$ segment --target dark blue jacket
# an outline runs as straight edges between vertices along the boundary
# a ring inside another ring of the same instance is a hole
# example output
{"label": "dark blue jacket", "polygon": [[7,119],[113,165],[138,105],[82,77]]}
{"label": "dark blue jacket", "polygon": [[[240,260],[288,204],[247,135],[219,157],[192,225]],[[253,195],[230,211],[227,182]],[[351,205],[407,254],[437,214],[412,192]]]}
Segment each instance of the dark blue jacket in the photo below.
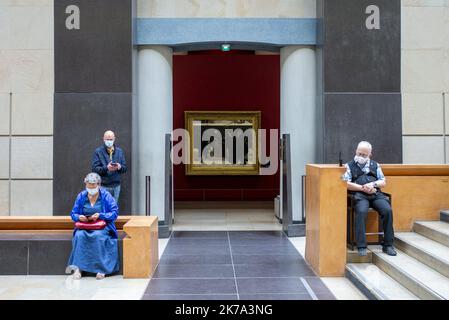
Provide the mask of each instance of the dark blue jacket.
{"label": "dark blue jacket", "polygon": [[97,148],[93,156],[92,165],[92,172],[95,172],[100,175],[102,180],[101,184],[106,187],[115,187],[119,185],[121,180],[120,176],[127,171],[127,168],[123,150],[115,145],[114,150],[112,157],[114,163],[120,163],[122,169],[112,172],[108,171],[107,166],[111,161],[105,145],[101,145],[103,146]]}
{"label": "dark blue jacket", "polygon": [[[115,200],[111,194],[104,189],[100,188],[100,197],[102,208],[99,218],[106,221],[108,226],[117,238],[117,230],[114,223],[117,218],[119,213],[117,204]],[[87,191],[85,190],[78,194],[73,208],[71,212],[71,217],[74,222],[79,222],[79,216],[83,214],[83,208],[85,203],[87,199]],[[75,227],[75,231],[77,230]]]}

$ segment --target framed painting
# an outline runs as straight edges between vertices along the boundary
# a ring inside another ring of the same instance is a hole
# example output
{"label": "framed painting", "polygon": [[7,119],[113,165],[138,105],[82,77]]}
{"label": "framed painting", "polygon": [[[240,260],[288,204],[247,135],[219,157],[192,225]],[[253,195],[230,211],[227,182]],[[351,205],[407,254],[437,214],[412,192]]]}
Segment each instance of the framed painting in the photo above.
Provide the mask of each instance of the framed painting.
{"label": "framed painting", "polygon": [[185,128],[188,132],[188,161],[186,165],[186,175],[259,175],[258,147],[258,132],[260,128],[261,116],[260,111],[185,111]]}

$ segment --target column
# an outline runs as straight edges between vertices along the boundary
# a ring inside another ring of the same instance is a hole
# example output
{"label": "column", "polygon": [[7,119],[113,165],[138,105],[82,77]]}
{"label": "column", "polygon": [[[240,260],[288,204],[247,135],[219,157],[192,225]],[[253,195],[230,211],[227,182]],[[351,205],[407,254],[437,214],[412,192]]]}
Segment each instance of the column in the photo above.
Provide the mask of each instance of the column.
{"label": "column", "polygon": [[316,60],[314,47],[308,46],[287,46],[281,49],[281,134],[289,133],[291,137],[291,152],[292,192],[292,207],[293,221],[301,220],[302,210],[302,197],[301,176],[305,174],[305,167],[307,163],[314,163],[317,145],[316,136],[317,117],[316,106]]}
{"label": "column", "polygon": [[134,111],[133,136],[134,144],[133,155],[134,165],[133,179],[134,183],[133,210],[136,214],[145,214],[145,176],[151,176],[151,187],[150,209],[152,215],[156,215],[160,221],[164,220],[164,181],[165,133],[171,133],[173,120],[172,67],[172,49],[165,46],[141,46],[138,51],[137,72],[137,103]]}

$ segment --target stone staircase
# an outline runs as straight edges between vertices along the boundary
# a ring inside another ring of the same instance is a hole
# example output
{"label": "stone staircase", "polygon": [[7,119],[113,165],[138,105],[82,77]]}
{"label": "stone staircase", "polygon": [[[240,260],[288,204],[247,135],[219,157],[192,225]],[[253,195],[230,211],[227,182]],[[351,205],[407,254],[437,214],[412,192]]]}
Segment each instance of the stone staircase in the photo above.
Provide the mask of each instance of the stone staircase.
{"label": "stone staircase", "polygon": [[409,300],[413,299],[438,300],[449,300],[449,210],[440,212],[440,221],[415,221],[412,232],[401,232],[395,233],[395,245],[398,255],[394,257],[389,256],[383,253],[380,246],[369,246],[370,255],[363,260],[357,259],[353,253],[348,254],[348,263],[346,267],[346,275],[369,299],[382,300]]}

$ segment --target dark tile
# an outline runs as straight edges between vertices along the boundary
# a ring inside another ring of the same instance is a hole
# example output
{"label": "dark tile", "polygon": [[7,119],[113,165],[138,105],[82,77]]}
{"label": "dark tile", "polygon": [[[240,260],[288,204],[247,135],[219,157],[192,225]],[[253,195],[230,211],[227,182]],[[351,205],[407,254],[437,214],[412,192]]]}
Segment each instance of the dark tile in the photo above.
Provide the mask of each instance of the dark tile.
{"label": "dark tile", "polygon": [[335,296],[331,293],[317,293],[315,294],[318,300],[337,300]]}
{"label": "dark tile", "polygon": [[247,277],[294,277],[313,276],[315,275],[311,269],[305,264],[293,263],[288,264],[282,263],[278,263],[274,264],[256,264],[234,265],[236,277],[238,278]]}
{"label": "dark tile", "polygon": [[[117,135],[117,145],[123,149],[128,168],[128,172],[122,175],[119,211],[121,215],[132,214],[131,205],[132,184],[131,179],[132,165],[131,152],[131,139],[132,93],[93,93],[91,94],[55,94],[54,103],[54,137],[53,141],[54,183],[55,187],[53,191],[53,209],[54,215],[67,215],[72,209],[73,204],[78,193],[84,189],[83,180],[85,176],[91,169],[92,156],[96,148],[103,144],[102,138],[105,128],[111,128]],[[72,153],[67,151],[67,141],[71,141],[70,148],[77,150],[77,154],[82,154],[82,157],[74,157]],[[75,132],[77,139],[72,139]],[[101,125],[98,124],[101,118]],[[67,167],[72,168],[67,171]]]}
{"label": "dark tile", "polygon": [[207,255],[197,254],[168,254],[164,253],[160,260],[159,265],[193,265],[216,264],[232,264],[231,255],[229,254],[211,254]]}
{"label": "dark tile", "polygon": [[178,238],[171,238],[168,243],[166,247],[173,246],[177,246],[179,245],[184,246],[188,245],[193,246],[207,246],[216,245],[229,246],[229,242],[227,238],[182,238],[176,237]]}
{"label": "dark tile", "polygon": [[166,250],[165,248],[164,254],[201,254],[205,255],[214,254],[230,254],[230,250],[228,245],[207,245],[203,246],[189,245],[179,245],[171,246],[167,245]]}
{"label": "dark tile", "polygon": [[229,265],[159,265],[153,277],[154,278],[234,278],[234,272],[233,267],[230,263]]}
{"label": "dark tile", "polygon": [[236,294],[235,279],[151,279],[145,294],[232,294]]}
{"label": "dark tile", "polygon": [[64,241],[30,241],[29,260],[29,275],[64,275],[72,248],[72,240],[66,240]]}
{"label": "dark tile", "polygon": [[312,290],[317,296],[319,299],[323,299],[328,300],[331,298],[335,299],[335,298],[332,293],[320,278],[319,278],[315,276],[313,277],[304,277],[304,279],[308,284]]}
{"label": "dark tile", "polygon": [[[55,92],[132,92],[132,87],[132,0],[79,0],[75,2],[70,0],[59,0],[54,2],[54,31],[55,73]],[[81,13],[80,30],[68,30],[64,24],[67,18],[66,8],[74,3],[78,5]]]}
{"label": "dark tile", "polygon": [[229,237],[231,240],[236,239],[245,238],[254,239],[258,239],[263,238],[268,239],[287,238],[287,236],[281,231],[229,231]]}
{"label": "dark tile", "polygon": [[311,296],[307,293],[298,293],[294,294],[240,294],[239,296],[240,300],[268,300],[266,301],[275,300],[312,300]]}
{"label": "dark tile", "polygon": [[28,241],[24,240],[16,241],[12,241],[4,240],[0,242],[0,275],[27,275],[28,248]]}
{"label": "dark tile", "polygon": [[237,282],[238,290],[239,294],[252,294],[267,293],[265,294],[274,293],[280,293],[287,294],[298,293],[305,294],[308,292],[299,278],[237,278]]}
{"label": "dark tile", "polygon": [[231,246],[241,245],[262,246],[287,246],[292,245],[290,241],[286,238],[275,238],[271,239],[261,238],[238,238],[236,239],[231,239],[230,242]]}
{"label": "dark tile", "polygon": [[256,254],[273,255],[273,254],[277,255],[290,254],[290,255],[299,254],[295,247],[292,245],[284,244],[286,245],[272,245],[274,246],[266,245],[231,245],[232,254]]}
{"label": "dark tile", "polygon": [[186,238],[205,239],[228,239],[228,235],[226,231],[174,231],[172,235],[172,238]]}
{"label": "dark tile", "polygon": [[293,264],[305,264],[304,260],[299,254],[295,255],[276,255],[254,254],[233,254],[233,260],[234,264],[286,264],[284,265]]}
{"label": "dark tile", "polygon": [[373,146],[374,160],[383,163],[402,163],[402,124],[401,94],[325,94],[324,116],[325,128],[325,163],[337,163],[340,151],[344,162],[351,160],[354,156],[355,150],[359,141],[366,140],[370,142]]}
{"label": "dark tile", "polygon": [[211,294],[207,295],[201,294],[197,294],[193,295],[189,294],[175,294],[171,295],[157,294],[145,294],[142,298],[142,300],[238,300],[238,298],[236,294],[231,294],[221,295]]}

